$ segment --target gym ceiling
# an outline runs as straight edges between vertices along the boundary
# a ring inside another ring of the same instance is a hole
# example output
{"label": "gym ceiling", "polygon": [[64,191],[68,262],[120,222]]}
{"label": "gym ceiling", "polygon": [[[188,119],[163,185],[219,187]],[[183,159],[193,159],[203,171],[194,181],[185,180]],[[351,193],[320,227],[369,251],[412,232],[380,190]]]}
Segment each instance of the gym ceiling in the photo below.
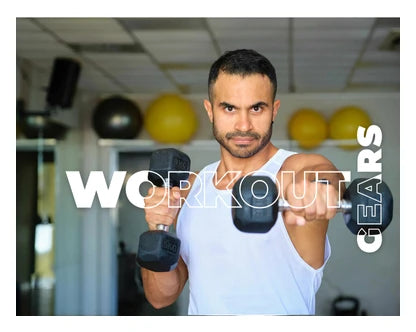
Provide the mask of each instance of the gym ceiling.
{"label": "gym ceiling", "polygon": [[187,94],[194,93],[206,93],[207,78],[210,64],[224,51],[240,48],[253,48],[267,56],[277,68],[279,93],[291,93],[361,91],[399,91],[400,77],[400,20],[395,18],[185,18],[16,18],[16,51],[18,68],[23,63],[37,69],[39,83],[47,86],[55,57],[69,57],[81,61],[82,69],[78,89],[95,93],[132,93],[155,94],[165,91]]}

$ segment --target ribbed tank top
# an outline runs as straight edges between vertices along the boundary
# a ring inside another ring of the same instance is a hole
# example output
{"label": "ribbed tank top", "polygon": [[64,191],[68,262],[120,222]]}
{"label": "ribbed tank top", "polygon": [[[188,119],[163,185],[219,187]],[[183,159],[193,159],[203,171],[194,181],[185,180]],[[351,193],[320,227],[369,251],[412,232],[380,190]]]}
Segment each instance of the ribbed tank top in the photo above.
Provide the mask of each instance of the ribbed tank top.
{"label": "ribbed tank top", "polygon": [[[178,216],[176,232],[181,241],[180,253],[188,269],[190,293],[188,315],[237,315],[244,314],[307,315],[315,313],[315,295],[321,283],[324,267],[330,255],[330,246],[327,236],[325,244],[324,264],[318,269],[314,269],[301,258],[290,239],[280,212],[275,225],[265,234],[243,233],[234,226],[231,214],[231,190],[218,190],[213,183],[213,177],[219,165],[218,161],[205,167],[198,175]],[[269,175],[274,180],[285,159],[295,153],[280,149],[264,166],[254,173],[254,175]]]}

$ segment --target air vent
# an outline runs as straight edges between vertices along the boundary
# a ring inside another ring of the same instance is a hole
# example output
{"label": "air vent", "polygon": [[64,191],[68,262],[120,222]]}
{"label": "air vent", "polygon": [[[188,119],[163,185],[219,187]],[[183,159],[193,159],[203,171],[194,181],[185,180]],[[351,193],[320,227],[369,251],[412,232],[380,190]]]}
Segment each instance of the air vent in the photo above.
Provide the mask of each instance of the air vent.
{"label": "air vent", "polygon": [[400,29],[397,28],[395,29],[390,30],[387,36],[384,40],[380,46],[380,50],[391,51],[400,51]]}
{"label": "air vent", "polygon": [[205,29],[206,25],[205,24],[204,19],[200,18],[122,18],[118,20],[123,23],[129,30],[179,30],[196,30]]}
{"label": "air vent", "polygon": [[92,53],[144,53],[143,49],[140,45],[136,44],[109,44],[105,43],[99,44],[76,44],[74,43],[69,45],[73,50],[77,52]]}

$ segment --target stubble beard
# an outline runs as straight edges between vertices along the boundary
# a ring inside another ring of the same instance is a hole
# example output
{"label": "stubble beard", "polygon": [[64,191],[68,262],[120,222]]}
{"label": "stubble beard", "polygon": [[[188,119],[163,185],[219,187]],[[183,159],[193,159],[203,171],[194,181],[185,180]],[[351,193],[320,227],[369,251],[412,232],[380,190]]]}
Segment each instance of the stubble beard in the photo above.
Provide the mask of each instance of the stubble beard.
{"label": "stubble beard", "polygon": [[[233,157],[240,158],[250,158],[264,148],[270,141],[272,134],[272,123],[267,132],[263,136],[258,133],[254,132],[244,132],[238,131],[232,132],[222,135],[217,129],[215,125],[215,121],[213,121],[213,134],[215,138],[221,146],[225,148]],[[236,144],[237,148],[232,147],[228,140],[234,137],[248,137],[252,138],[256,141],[260,143],[251,147],[245,144],[243,145],[237,145]]]}

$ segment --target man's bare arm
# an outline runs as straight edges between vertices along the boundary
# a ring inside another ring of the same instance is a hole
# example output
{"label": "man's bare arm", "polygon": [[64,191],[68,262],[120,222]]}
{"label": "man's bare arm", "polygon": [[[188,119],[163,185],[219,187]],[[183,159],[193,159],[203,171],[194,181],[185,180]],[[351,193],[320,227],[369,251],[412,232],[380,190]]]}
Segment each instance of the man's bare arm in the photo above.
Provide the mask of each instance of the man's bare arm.
{"label": "man's bare arm", "polygon": [[[188,271],[186,265],[181,256],[174,270],[167,272],[154,272],[143,268],[141,269],[144,291],[147,299],[152,306],[158,309],[165,307],[174,303],[181,293],[188,279]],[[162,223],[168,221],[170,225],[176,226],[179,209],[173,209],[168,207],[168,199],[174,200],[178,200],[178,197],[174,198],[173,191],[180,195],[180,199],[186,198],[196,177],[192,173],[189,178],[190,185],[188,189],[180,191],[177,187],[170,189],[169,194],[165,196],[165,201],[156,208],[145,209],[146,219],[149,225],[149,229],[155,230],[158,223]],[[157,202],[160,202],[164,196],[164,192],[165,188],[154,188],[155,192],[145,203],[149,206],[155,206]],[[149,194],[152,189],[150,189]]]}
{"label": "man's bare arm", "polygon": [[[295,205],[306,206],[313,200],[316,192],[316,197],[314,203],[303,209],[295,209],[283,213],[284,222],[290,238],[295,248],[304,261],[314,268],[319,268],[324,263],[325,238],[329,220],[336,214],[335,209],[329,209],[328,206],[334,205],[345,189],[344,182],[339,183],[343,178],[336,168],[329,160],[322,156],[317,154],[297,154],[288,158],[283,165],[278,178],[285,185],[281,188],[283,196]],[[303,196],[303,200],[297,200],[292,193],[294,189],[298,196]],[[317,183],[314,181],[324,179],[328,180],[328,184]],[[287,172],[294,172],[294,178],[288,173],[283,180],[283,171]],[[315,172],[319,171],[319,179],[316,179]]]}
{"label": "man's bare arm", "polygon": [[177,266],[174,270],[167,272],[154,272],[143,268],[141,269],[143,284],[145,295],[150,304],[155,308],[158,309],[168,306],[174,303],[181,293],[188,279],[188,273],[186,265],[180,256],[180,258]]}

